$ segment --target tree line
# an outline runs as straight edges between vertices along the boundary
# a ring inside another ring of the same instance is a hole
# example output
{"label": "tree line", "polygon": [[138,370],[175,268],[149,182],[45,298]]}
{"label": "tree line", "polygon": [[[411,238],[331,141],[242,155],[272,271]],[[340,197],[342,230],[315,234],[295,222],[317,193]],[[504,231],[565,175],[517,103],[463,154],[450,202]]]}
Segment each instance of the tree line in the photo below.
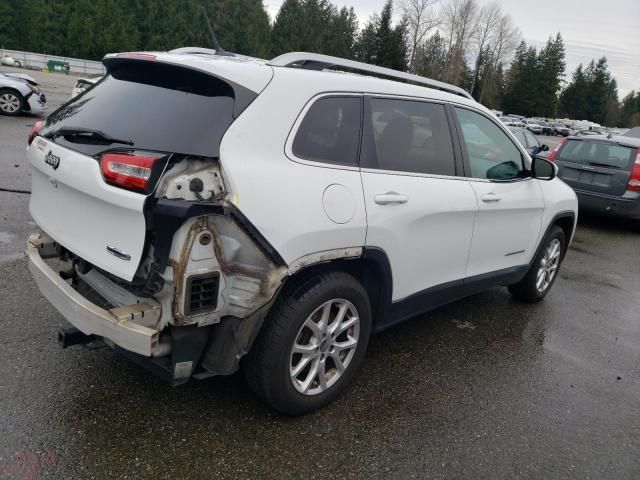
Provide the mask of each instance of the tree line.
{"label": "tree line", "polygon": [[565,45],[559,32],[539,50],[523,41],[521,31],[497,2],[480,5],[477,0],[394,0],[387,0],[382,9],[361,24],[353,8],[338,8],[328,0],[284,0],[274,20],[270,19],[261,0],[0,0],[0,47],[97,60],[109,52],[139,50],[167,50],[182,46],[212,46],[202,10],[203,6],[213,22],[218,40],[226,50],[261,58],[268,58],[290,51],[308,51],[338,56],[409,72],[461,86],[487,107],[527,116],[566,117],[590,120],[609,125],[631,126],[640,120],[640,93],[633,92],[619,102],[617,87],[604,58],[578,67],[569,80],[565,79]]}

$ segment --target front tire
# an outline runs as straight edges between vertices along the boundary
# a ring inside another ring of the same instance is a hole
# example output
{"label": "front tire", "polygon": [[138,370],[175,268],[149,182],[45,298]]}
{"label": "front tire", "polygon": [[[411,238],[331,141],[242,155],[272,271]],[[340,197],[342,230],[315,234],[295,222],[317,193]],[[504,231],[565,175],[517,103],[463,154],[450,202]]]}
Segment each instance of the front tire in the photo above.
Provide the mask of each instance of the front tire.
{"label": "front tire", "polygon": [[6,89],[0,89],[0,113],[5,115],[14,116],[20,115],[24,109],[25,101],[23,97],[17,92],[12,90]]}
{"label": "front tire", "polygon": [[352,380],[365,355],[371,329],[371,312],[369,298],[363,286],[352,276],[341,272],[331,272],[308,279],[276,302],[265,320],[265,324],[244,362],[244,373],[249,385],[261,399],[278,411],[290,415],[301,415],[318,409],[334,401]]}
{"label": "front tire", "polygon": [[550,230],[542,243],[538,253],[525,277],[519,283],[511,285],[508,288],[511,294],[516,298],[520,300],[532,303],[540,301],[547,295],[551,288],[557,277],[564,254],[566,246],[566,241],[564,231],[555,224]]}

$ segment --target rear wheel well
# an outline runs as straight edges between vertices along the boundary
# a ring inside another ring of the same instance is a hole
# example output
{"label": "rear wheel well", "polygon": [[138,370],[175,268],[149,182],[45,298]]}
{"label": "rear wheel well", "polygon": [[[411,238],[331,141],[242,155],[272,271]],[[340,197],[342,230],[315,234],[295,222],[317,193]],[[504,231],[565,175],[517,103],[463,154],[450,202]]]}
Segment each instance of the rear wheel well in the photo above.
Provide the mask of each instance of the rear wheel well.
{"label": "rear wheel well", "polygon": [[284,297],[295,293],[296,288],[312,278],[331,272],[344,272],[356,278],[364,287],[368,295],[371,307],[372,319],[374,330],[377,323],[383,321],[390,299],[390,287],[383,268],[378,262],[372,259],[360,257],[353,259],[338,259],[328,262],[311,265],[295,273],[287,278],[279,294]]}

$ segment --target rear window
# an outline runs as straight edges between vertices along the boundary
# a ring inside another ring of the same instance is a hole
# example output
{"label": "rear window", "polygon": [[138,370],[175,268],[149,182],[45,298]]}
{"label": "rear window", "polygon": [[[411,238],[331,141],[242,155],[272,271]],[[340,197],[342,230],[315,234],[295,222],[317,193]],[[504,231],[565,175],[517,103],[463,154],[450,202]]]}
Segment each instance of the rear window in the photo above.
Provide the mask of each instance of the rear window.
{"label": "rear window", "polygon": [[292,146],[293,153],[300,158],[316,161],[348,165],[357,165],[358,159],[358,148],[360,140],[362,97],[323,97],[312,105],[301,124]]}
{"label": "rear window", "polygon": [[569,140],[559,152],[557,158],[558,160],[563,161],[589,165],[602,166],[619,169],[629,169],[631,164],[635,157],[636,149],[609,142],[596,141],[590,140]]}
{"label": "rear window", "polygon": [[[63,127],[67,129],[80,128],[99,132],[111,138],[132,141],[134,148],[209,157],[219,157],[219,147],[222,137],[234,118],[234,90],[231,85],[211,75],[180,67],[152,62],[128,62],[118,66],[93,88],[76,97],[49,116],[41,135],[46,136]],[[105,145],[89,144],[87,139],[78,140],[71,137],[57,137],[55,142],[90,155],[96,154],[107,149],[122,146],[118,144]]]}

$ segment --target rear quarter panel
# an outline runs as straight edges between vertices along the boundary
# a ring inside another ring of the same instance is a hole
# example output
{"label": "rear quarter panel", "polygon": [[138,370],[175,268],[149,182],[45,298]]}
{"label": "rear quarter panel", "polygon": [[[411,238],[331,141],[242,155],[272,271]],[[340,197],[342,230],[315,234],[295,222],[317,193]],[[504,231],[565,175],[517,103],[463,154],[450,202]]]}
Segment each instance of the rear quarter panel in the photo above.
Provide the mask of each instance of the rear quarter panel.
{"label": "rear quarter panel", "polygon": [[[285,153],[286,143],[295,122],[309,100],[319,92],[326,91],[325,75],[318,72],[297,72],[293,77],[288,69],[275,68],[274,80],[228,129],[221,144],[220,156],[223,172],[235,204],[280,254],[288,265],[308,254],[329,250],[364,246],[366,230],[366,214],[359,170],[341,168],[328,164],[295,161]],[[326,215],[322,196],[329,185],[340,184],[349,191],[351,199],[344,207],[352,210],[352,218],[345,223],[335,223]]]}

